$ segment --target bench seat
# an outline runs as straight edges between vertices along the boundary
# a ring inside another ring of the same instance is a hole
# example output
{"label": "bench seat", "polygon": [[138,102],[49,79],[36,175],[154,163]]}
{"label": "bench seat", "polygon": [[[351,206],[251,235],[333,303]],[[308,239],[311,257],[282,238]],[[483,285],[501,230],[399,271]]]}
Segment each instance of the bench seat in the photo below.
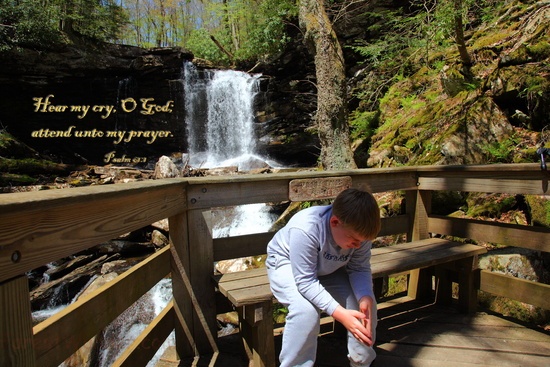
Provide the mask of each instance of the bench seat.
{"label": "bench seat", "polygon": [[[438,238],[431,238],[412,242],[404,243],[386,247],[372,249],[371,267],[373,279],[412,270],[454,261],[485,253],[486,249],[480,246],[456,242]],[[259,268],[215,276],[219,291],[236,307],[259,303],[273,298],[269,285],[266,268]]]}
{"label": "bench seat", "polygon": [[[274,298],[270,290],[266,267],[214,276],[218,290],[237,308],[241,322],[241,331],[244,343],[250,358],[254,360],[255,366],[275,366],[273,346],[265,339],[273,339],[266,337],[273,328],[271,317],[271,309]],[[389,275],[461,261],[459,283],[469,283],[460,288],[460,298],[468,298],[475,295],[471,293],[465,293],[465,289],[473,285],[473,270],[475,266],[473,259],[487,251],[484,247],[437,238],[430,238],[386,247],[372,249],[371,264],[373,279],[381,278]],[[471,300],[460,300],[466,305],[471,304]],[[446,286],[448,292],[450,298],[450,286]]]}

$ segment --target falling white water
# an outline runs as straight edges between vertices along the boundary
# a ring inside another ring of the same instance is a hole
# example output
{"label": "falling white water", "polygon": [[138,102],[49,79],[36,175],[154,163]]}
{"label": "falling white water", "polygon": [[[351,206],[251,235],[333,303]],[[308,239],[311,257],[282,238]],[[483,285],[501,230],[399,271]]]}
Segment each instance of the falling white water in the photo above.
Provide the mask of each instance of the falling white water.
{"label": "falling white water", "polygon": [[185,99],[186,123],[190,162],[191,166],[208,168],[228,166],[238,166],[240,171],[248,169],[252,161],[266,160],[256,155],[256,138],[254,132],[254,110],[253,105],[254,99],[259,89],[259,75],[252,75],[244,72],[229,70],[204,71],[201,75],[192,63],[185,62],[183,74]]}
{"label": "falling white water", "polygon": [[[99,367],[110,367],[113,363],[130,344],[134,341],[153,319],[156,316],[161,312],[168,303],[172,297],[171,279],[165,278],[158,283],[148,292],[138,300],[135,304],[120,315],[104,330],[103,334],[104,338],[101,349]],[[169,345],[175,345],[173,332],[165,341],[154,341],[150,348],[159,348],[153,359],[148,364],[148,366],[154,366]]]}
{"label": "falling white water", "polygon": [[[212,168],[216,167],[237,166],[240,171],[252,169],[258,162],[276,167],[277,163],[256,155],[256,138],[254,132],[254,100],[259,90],[259,75],[252,75],[241,71],[224,70],[204,71],[200,73],[192,63],[186,61],[183,68],[184,94],[190,165],[194,167]],[[215,238],[263,232],[268,230],[276,218],[265,204],[250,204],[222,210],[213,211],[214,219],[213,235]]]}
{"label": "falling white water", "polygon": [[263,204],[248,204],[226,209],[214,210],[212,213],[215,224],[213,226],[213,237],[215,238],[235,236],[248,234],[259,233],[268,231],[275,220],[277,219],[278,215],[270,211],[270,207]]}

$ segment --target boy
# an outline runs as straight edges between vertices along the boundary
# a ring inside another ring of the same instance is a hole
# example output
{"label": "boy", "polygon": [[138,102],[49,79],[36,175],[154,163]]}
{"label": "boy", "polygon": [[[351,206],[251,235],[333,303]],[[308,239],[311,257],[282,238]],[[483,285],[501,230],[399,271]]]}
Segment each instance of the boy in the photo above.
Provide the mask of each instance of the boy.
{"label": "boy", "polygon": [[371,242],[377,235],[380,229],[380,212],[375,199],[370,193],[355,189],[346,189],[337,196],[332,205],[310,207],[295,214],[283,228],[278,231],[268,245],[266,265],[272,291],[280,303],[288,307],[288,311],[280,356],[280,367],[313,366],[315,361],[319,328],[319,315],[322,310],[330,315],[348,330],[348,357],[351,367],[369,367],[376,355],[373,348],[377,318],[370,266]]}

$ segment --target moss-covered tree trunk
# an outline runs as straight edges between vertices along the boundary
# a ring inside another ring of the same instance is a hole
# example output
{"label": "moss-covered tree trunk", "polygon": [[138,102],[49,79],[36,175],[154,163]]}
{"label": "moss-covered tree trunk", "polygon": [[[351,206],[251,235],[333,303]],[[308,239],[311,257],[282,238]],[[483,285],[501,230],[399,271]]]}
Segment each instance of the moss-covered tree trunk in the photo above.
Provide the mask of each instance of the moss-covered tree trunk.
{"label": "moss-covered tree trunk", "polygon": [[317,90],[317,105],[316,120],[321,146],[320,162],[323,168],[327,170],[356,168],[350,143],[349,132],[349,127],[347,123],[346,93],[346,81],[344,60],[342,50],[322,2],[324,0],[299,0],[299,15],[301,28],[305,30],[305,40],[310,50],[313,54],[316,68]]}
{"label": "moss-covered tree trunk", "polygon": [[454,30],[455,38],[460,56],[463,64],[466,67],[470,67],[472,64],[472,60],[470,56],[466,46],[464,34],[463,17],[463,0],[453,0],[454,18]]}

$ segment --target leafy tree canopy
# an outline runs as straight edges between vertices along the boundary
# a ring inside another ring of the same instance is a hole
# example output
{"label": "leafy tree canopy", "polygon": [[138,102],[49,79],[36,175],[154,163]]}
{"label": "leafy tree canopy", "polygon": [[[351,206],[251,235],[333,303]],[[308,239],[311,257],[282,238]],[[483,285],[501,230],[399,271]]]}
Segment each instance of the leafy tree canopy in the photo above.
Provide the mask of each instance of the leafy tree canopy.
{"label": "leafy tree canopy", "polygon": [[112,0],[82,0],[78,1],[72,0],[47,0],[41,1],[39,6],[35,0],[0,0],[0,50],[5,50],[17,47],[29,47],[41,49],[54,47],[67,41],[67,38],[76,37],[87,38],[97,41],[115,41],[120,37],[120,33],[128,19],[125,11]]}

